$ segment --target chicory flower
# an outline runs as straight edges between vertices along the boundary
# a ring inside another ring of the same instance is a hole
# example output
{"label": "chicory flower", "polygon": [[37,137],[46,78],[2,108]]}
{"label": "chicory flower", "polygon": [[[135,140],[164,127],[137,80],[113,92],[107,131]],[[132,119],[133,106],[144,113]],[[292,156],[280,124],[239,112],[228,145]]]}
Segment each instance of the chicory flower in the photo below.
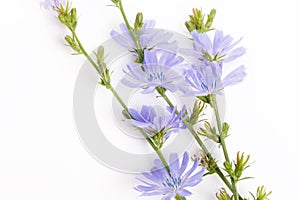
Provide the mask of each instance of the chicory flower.
{"label": "chicory flower", "polygon": [[160,52],[144,50],[144,61],[143,65],[135,63],[128,64],[127,67],[128,71],[123,72],[129,76],[126,78],[122,79],[122,83],[127,86],[133,88],[140,88],[144,89],[142,93],[152,93],[157,87],[161,87],[170,91],[173,92],[177,90],[177,83],[180,81],[181,77],[177,72],[171,68],[176,67],[181,67],[183,60],[183,58],[176,56],[176,54],[168,52]]}
{"label": "chicory flower", "polygon": [[201,96],[206,96],[210,94],[222,94],[221,90],[228,86],[234,85],[242,82],[246,75],[245,68],[243,65],[235,69],[223,78],[222,77],[222,70],[220,64],[216,63],[207,63],[196,67],[194,65],[193,69],[187,70],[185,73],[185,80],[187,84],[186,87],[181,88],[182,92],[188,95]]}
{"label": "chicory flower", "polygon": [[184,129],[186,127],[183,123],[185,111],[186,111],[184,106],[181,111],[177,115],[176,113],[177,107],[172,108],[168,108],[170,114],[162,115],[158,115],[153,107],[143,105],[140,112],[134,109],[129,109],[129,112],[133,118],[127,120],[132,126],[137,127],[143,129],[148,136],[153,139],[154,143],[159,147],[161,147],[165,141],[169,138],[171,134],[179,132],[180,129]]}
{"label": "chicory flower", "polygon": [[218,62],[218,63],[222,62],[227,63],[225,62],[230,62],[236,59],[241,56],[245,53],[245,48],[241,47],[239,47],[235,48],[235,47],[242,39],[241,37],[237,42],[233,42],[233,38],[229,35],[224,35],[222,31],[218,30],[215,31],[213,42],[210,38],[207,33],[200,33],[196,30],[191,33],[194,41],[194,45],[192,50],[190,49],[186,49],[182,50],[182,53],[193,56],[199,59],[204,62]]}
{"label": "chicory flower", "polygon": [[197,168],[199,164],[199,160],[196,158],[193,163],[193,166],[186,172],[185,172],[187,168],[189,160],[189,156],[187,152],[185,152],[182,161],[181,165],[177,154],[173,152],[170,156],[170,173],[162,166],[161,160],[155,160],[155,165],[149,173],[145,173],[141,174],[146,178],[144,179],[137,178],[145,185],[138,185],[135,189],[140,192],[142,192],[142,196],[151,196],[162,195],[161,200],[170,200],[176,196],[185,197],[193,194],[185,188],[189,187],[193,187],[197,185],[202,181],[203,175],[205,171],[205,168],[202,168],[199,172],[192,174]]}
{"label": "chicory flower", "polygon": [[[141,31],[132,30],[134,37],[138,38],[138,40],[141,46],[142,50],[146,49],[150,50],[153,49],[158,50],[158,49],[162,50],[166,50],[174,52],[178,51],[177,50],[177,42],[175,41],[170,41],[172,38],[173,34],[165,30],[159,29],[155,29],[155,21],[153,20],[146,20],[143,24]],[[127,27],[124,23],[121,23],[120,26],[122,33],[119,33],[114,30],[111,33],[112,38],[119,44],[129,50],[135,52],[137,48],[133,40]]]}

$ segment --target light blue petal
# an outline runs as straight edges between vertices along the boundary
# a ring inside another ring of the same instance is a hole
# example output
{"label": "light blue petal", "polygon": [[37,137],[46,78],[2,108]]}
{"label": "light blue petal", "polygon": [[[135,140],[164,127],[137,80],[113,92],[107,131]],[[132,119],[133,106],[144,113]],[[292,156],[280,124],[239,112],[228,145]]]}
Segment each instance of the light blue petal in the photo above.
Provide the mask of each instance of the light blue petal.
{"label": "light blue petal", "polygon": [[189,160],[189,156],[187,152],[185,152],[183,156],[182,162],[179,172],[179,176],[183,176],[182,175],[186,169],[188,165]]}
{"label": "light blue petal", "polygon": [[151,51],[150,53],[150,51],[146,49],[144,52],[144,64],[147,65],[151,65],[156,64],[158,63],[157,58],[157,57],[156,53]]}
{"label": "light blue petal", "polygon": [[182,190],[178,191],[178,195],[182,196],[183,197],[189,196],[193,194],[189,191],[185,189],[180,189]]}
{"label": "light blue petal", "polygon": [[171,153],[170,155],[169,162],[170,170],[172,174],[173,175],[174,175],[178,176],[179,168],[179,163],[178,154],[176,153]]}
{"label": "light blue petal", "polygon": [[203,49],[211,53],[212,49],[212,44],[210,39],[206,33],[202,33],[202,34],[195,30],[191,34],[195,42],[200,45]]}
{"label": "light blue petal", "polygon": [[246,69],[243,65],[239,67],[227,75],[223,80],[223,86],[225,87],[234,85],[239,83],[243,81],[246,76],[247,75],[245,71]]}

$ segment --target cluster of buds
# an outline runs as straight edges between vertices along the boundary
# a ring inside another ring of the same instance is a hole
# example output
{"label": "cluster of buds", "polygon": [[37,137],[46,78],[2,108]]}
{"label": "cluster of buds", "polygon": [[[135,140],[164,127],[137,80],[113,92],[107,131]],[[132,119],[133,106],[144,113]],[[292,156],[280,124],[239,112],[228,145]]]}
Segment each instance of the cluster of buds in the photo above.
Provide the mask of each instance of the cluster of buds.
{"label": "cluster of buds", "polygon": [[65,36],[65,39],[68,44],[76,53],[77,54],[81,54],[83,53],[79,43],[76,37],[75,36],[75,32],[77,25],[77,12],[76,8],[71,8],[71,6],[69,2],[67,2],[67,3],[64,7],[62,4],[61,5],[53,9],[58,13],[58,18],[60,22],[64,25],[70,30],[72,34],[71,36],[69,35]]}
{"label": "cluster of buds", "polygon": [[188,120],[189,124],[194,125],[199,122],[199,119],[200,113],[201,115],[206,107],[205,103],[203,101],[197,100],[194,103],[193,110],[190,116],[190,117],[187,118],[187,122]]}
{"label": "cluster of buds", "polygon": [[202,128],[200,127],[197,133],[200,135],[204,136],[216,142],[216,143],[220,143],[220,136],[217,134],[216,129],[216,128],[211,126],[209,122],[205,121],[204,124],[204,128]]}
{"label": "cluster of buds", "polygon": [[211,28],[214,18],[216,14],[216,10],[214,9],[213,8],[207,18],[205,23],[205,15],[201,12],[203,11],[196,8],[194,8],[193,11],[193,15],[190,15],[190,20],[185,22],[186,28],[191,32],[195,30],[196,30],[201,33],[207,32],[211,30],[213,30],[213,28]]}
{"label": "cluster of buds", "polygon": [[266,192],[266,188],[263,186],[259,187],[258,186],[256,196],[251,193],[251,194],[253,198],[253,200],[269,200],[269,194],[270,196],[272,192]]}
{"label": "cluster of buds", "polygon": [[250,158],[250,155],[244,156],[244,153],[237,152],[236,162],[235,160],[232,164],[232,162],[224,162],[225,171],[232,177],[235,182],[236,182],[247,179],[251,178],[252,177],[247,177],[241,178],[242,174],[245,169],[249,167],[248,163]]}
{"label": "cluster of buds", "polygon": [[[220,136],[217,132],[215,127],[212,127],[210,123],[206,121],[204,123],[204,127],[202,128],[201,126],[197,132],[200,135],[207,137],[207,138],[212,140],[217,143],[220,143]],[[228,137],[228,134],[229,126],[225,121],[222,126],[221,134],[223,134],[224,138]]]}
{"label": "cluster of buds", "polygon": [[165,138],[166,132],[165,128],[163,128],[163,129],[159,131],[154,133],[154,134],[151,138],[154,143],[158,149],[161,149],[166,140]]}
{"label": "cluster of buds", "polygon": [[71,5],[68,1],[66,5],[67,6],[63,6],[62,4],[58,7],[55,8],[56,12],[58,13],[58,17],[59,21],[63,24],[72,32],[74,32],[76,30],[77,24],[77,12],[76,8],[71,8]]}
{"label": "cluster of buds", "polygon": [[217,164],[216,160],[213,158],[208,158],[202,150],[198,150],[198,152],[194,154],[191,158],[193,161],[197,158],[200,162],[199,161],[199,166],[204,167],[205,167],[208,172],[207,174],[214,174],[216,172]]}
{"label": "cluster of buds", "polygon": [[[72,35],[67,35],[66,34],[65,39],[69,46],[77,53],[74,54],[83,54],[89,57],[81,45],[81,44],[76,35],[77,19],[77,12],[76,8],[72,8],[70,3],[68,2],[67,1],[66,5],[60,4],[54,7],[53,9],[57,12],[59,21],[64,25],[70,30]],[[99,84],[103,85],[104,86],[109,87],[110,83],[110,72],[106,65],[104,61],[104,50],[103,46],[100,46],[97,52],[94,52],[95,55],[97,60],[97,65],[94,66],[100,76],[100,79]]]}
{"label": "cluster of buds", "polygon": [[224,188],[219,189],[221,190],[216,194],[217,199],[220,200],[232,200],[232,199]]}

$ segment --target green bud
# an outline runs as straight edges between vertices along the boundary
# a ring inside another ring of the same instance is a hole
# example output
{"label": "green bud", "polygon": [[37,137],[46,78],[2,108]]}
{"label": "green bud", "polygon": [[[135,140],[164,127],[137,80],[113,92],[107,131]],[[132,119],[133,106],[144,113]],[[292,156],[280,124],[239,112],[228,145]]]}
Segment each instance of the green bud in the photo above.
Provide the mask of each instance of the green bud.
{"label": "green bud", "polygon": [[216,131],[217,130],[213,127],[211,127],[210,123],[206,121],[205,123],[204,121],[204,127],[206,128],[200,128],[198,132],[197,132],[198,134],[206,137],[216,142],[216,143],[220,143],[220,138]]}
{"label": "green bud", "polygon": [[67,24],[65,16],[61,14],[59,14],[58,17],[59,21],[63,24],[66,25]]}
{"label": "green bud", "polygon": [[101,82],[99,83],[104,86],[108,86],[110,82],[110,76],[111,74],[104,60],[105,55],[104,48],[103,46],[99,46],[97,52],[94,52],[95,55],[97,60],[97,69],[99,73]]}
{"label": "green bud", "polygon": [[206,107],[204,102],[200,101],[201,100],[196,100],[194,103],[194,105],[192,113],[189,119],[189,123],[192,125],[196,124],[198,121],[200,115]]}
{"label": "green bud", "polygon": [[72,49],[76,52],[80,54],[82,53],[80,48],[77,44],[76,42],[71,36],[67,35],[66,37],[65,35],[65,39]]}
{"label": "green bud", "polygon": [[269,196],[270,196],[272,192],[270,191],[271,192],[266,192],[266,188],[263,186],[259,187],[258,187],[256,192],[256,196],[251,193],[252,196],[254,200],[269,200]]}
{"label": "green bud", "polygon": [[216,13],[216,9],[212,9],[209,15],[208,14],[208,19],[213,19],[215,17]]}
{"label": "green bud", "polygon": [[212,25],[214,18],[216,14],[216,10],[214,9],[213,8],[208,16],[207,21],[205,25],[205,28],[208,30],[210,30],[210,28]]}
{"label": "green bud", "polygon": [[226,123],[223,123],[222,128],[222,133],[226,139],[227,136],[228,137],[229,126],[228,123],[224,122]]}
{"label": "green bud", "polygon": [[195,30],[196,30],[201,33],[207,32],[213,29],[209,28],[212,26],[213,20],[216,14],[216,10],[214,9],[212,9],[210,13],[207,17],[206,23],[205,20],[204,22],[205,16],[202,11],[202,10],[195,8],[193,10],[193,15],[191,15],[189,16],[190,20],[184,23],[189,31],[191,32]]}
{"label": "green bud", "polygon": [[[234,174],[235,172],[235,177],[239,180],[242,175],[243,171],[250,166],[248,164],[250,157],[250,155],[244,156],[244,153],[242,153],[238,152],[237,155],[235,163],[235,167]],[[243,179],[245,179],[244,177]]]}
{"label": "green bud", "polygon": [[224,188],[220,189],[220,190],[216,195],[217,199],[220,200],[233,200],[231,198]]}
{"label": "green bud", "polygon": [[70,13],[71,17],[71,22],[72,30],[75,31],[77,24],[77,12],[76,8],[72,8]]}
{"label": "green bud", "polygon": [[103,46],[99,46],[96,54],[98,64],[100,64],[104,63],[104,47]]}
{"label": "green bud", "polygon": [[143,23],[143,15],[140,11],[139,13],[137,13],[134,25],[134,29],[137,30],[137,31],[142,29]]}
{"label": "green bud", "polygon": [[225,161],[224,164],[225,169],[230,175],[233,170],[232,167],[232,163],[231,163],[227,161]]}
{"label": "green bud", "polygon": [[186,21],[185,24],[185,25],[189,32],[191,32],[196,29],[195,25],[191,22],[190,21]]}
{"label": "green bud", "polygon": [[164,129],[163,129],[160,131],[155,133],[153,137],[151,137],[154,143],[158,149],[161,149],[165,141],[165,137],[164,139],[165,133],[166,133]]}
{"label": "green bud", "polygon": [[74,41],[72,37],[68,35],[64,37],[66,38],[65,39],[67,42],[71,47],[74,46]]}

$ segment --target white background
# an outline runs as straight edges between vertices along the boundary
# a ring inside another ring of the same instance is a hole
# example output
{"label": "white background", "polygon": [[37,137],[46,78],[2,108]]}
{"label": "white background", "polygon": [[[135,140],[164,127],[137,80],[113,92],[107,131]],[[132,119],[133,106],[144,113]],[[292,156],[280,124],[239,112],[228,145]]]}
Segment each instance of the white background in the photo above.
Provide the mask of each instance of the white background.
{"label": "white background", "polygon": [[[131,188],[138,183],[132,175],[118,173],[101,165],[90,156],[81,144],[76,132],[72,111],[72,94],[77,74],[84,60],[83,56],[70,56],[71,50],[64,45],[63,37],[68,31],[56,21],[54,14],[41,9],[38,0],[31,1],[16,0],[2,2],[0,10],[0,161],[0,200],[17,200],[21,199],[32,200],[58,200],[69,199],[76,200],[117,199],[128,200],[137,199],[139,194]],[[275,200],[290,199],[297,199],[299,176],[299,104],[299,51],[300,39],[298,7],[297,1],[221,0],[192,1],[172,0],[141,0],[137,1],[123,0],[131,23],[137,11],[142,11],[147,19],[156,19],[157,27],[168,29],[186,34],[184,22],[193,7],[202,7],[206,12],[213,8],[218,9],[214,26],[237,38],[243,36],[243,44],[247,49],[247,53],[242,60],[248,69],[248,77],[242,84],[226,90],[227,104],[226,120],[231,124],[231,137],[227,140],[231,155],[240,150],[252,155],[253,165],[246,173],[256,178],[239,185],[242,191],[250,190],[254,191],[257,185],[265,185],[274,192],[270,198]],[[112,7],[107,7],[110,1],[90,0],[81,1],[74,0],[73,5],[77,7],[79,15],[78,34],[87,50],[90,51],[109,38],[110,29],[117,28],[122,19],[118,11]],[[208,178],[198,187],[195,195],[191,199],[214,199],[214,194],[220,185],[215,183],[213,178]],[[159,199],[156,197],[140,199]]]}

